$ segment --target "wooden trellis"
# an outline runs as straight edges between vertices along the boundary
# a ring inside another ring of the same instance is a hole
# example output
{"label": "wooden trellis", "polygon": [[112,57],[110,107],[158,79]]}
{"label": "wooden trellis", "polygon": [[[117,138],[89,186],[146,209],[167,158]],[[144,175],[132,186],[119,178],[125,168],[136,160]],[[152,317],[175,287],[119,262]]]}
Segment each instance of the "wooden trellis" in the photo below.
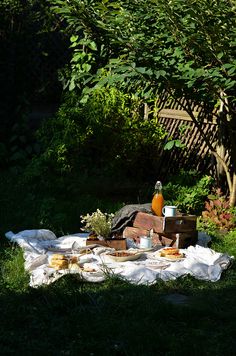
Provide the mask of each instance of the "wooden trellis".
{"label": "wooden trellis", "polygon": [[[166,96],[164,94],[158,102],[159,112],[159,122],[165,129],[168,133],[166,138],[166,142],[170,139],[181,139],[181,142],[186,146],[183,148],[179,148],[175,147],[171,150],[164,150],[164,146],[160,145],[156,156],[154,159],[155,171],[160,172],[159,176],[165,179],[166,175],[178,173],[179,169],[191,170],[195,170],[215,176],[216,174],[216,161],[211,155],[208,147],[196,126],[187,112],[182,109],[181,103],[173,100],[166,100]],[[214,148],[217,146],[217,134],[218,126],[211,112],[204,114],[202,107],[192,105],[194,116],[197,116],[201,115],[202,127],[205,134]]]}

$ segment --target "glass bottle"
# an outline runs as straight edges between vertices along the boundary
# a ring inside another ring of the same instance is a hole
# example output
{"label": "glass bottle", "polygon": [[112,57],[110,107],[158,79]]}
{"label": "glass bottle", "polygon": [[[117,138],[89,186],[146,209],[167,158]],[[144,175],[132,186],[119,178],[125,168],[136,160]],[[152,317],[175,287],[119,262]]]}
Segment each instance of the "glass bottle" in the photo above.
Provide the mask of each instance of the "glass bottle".
{"label": "glass bottle", "polygon": [[162,211],[164,204],[164,200],[162,192],[162,183],[159,181],[157,181],[155,185],[155,191],[153,197],[151,206],[152,210],[153,213],[158,216],[162,216]]}

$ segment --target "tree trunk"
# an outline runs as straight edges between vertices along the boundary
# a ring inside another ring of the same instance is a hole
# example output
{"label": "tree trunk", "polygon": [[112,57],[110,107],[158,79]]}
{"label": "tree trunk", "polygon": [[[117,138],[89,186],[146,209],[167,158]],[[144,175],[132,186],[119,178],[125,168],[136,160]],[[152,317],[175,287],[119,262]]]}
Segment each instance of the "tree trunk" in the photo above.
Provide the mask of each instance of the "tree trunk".
{"label": "tree trunk", "polygon": [[233,176],[232,191],[231,189],[230,196],[230,206],[233,207],[236,205],[236,173],[234,173]]}
{"label": "tree trunk", "polygon": [[[223,167],[220,161],[217,158],[216,169],[216,173],[217,177],[218,185],[222,185],[222,183],[225,179],[225,172]],[[224,160],[225,158],[226,151],[224,145],[217,145],[216,147],[216,151],[219,156]]]}
{"label": "tree trunk", "polygon": [[150,109],[147,103],[144,103],[144,120],[148,120]]}
{"label": "tree trunk", "polygon": [[[220,106],[218,111],[217,120],[217,135],[216,152],[222,160],[226,161],[225,160],[226,153],[225,142],[226,135],[225,128],[225,123],[226,115],[224,112],[224,102],[222,98],[224,94],[225,93],[220,93],[221,100],[220,101]],[[225,180],[225,171],[223,166],[219,159],[216,158],[217,163],[216,166],[217,182],[219,186],[223,186],[222,185]]]}

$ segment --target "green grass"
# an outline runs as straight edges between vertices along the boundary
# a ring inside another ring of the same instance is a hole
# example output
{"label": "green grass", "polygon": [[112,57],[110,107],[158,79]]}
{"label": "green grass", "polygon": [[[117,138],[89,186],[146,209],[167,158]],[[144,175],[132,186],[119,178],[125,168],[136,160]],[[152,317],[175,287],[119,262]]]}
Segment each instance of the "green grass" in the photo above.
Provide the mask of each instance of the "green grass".
{"label": "green grass", "polygon": [[[33,289],[29,287],[29,275],[25,272],[23,264],[23,253],[20,248],[9,243],[4,237],[4,232],[11,230],[15,232],[29,228],[49,228],[58,234],[79,231],[80,214],[100,208],[105,211],[114,211],[124,203],[138,202],[137,193],[131,189],[129,193],[129,184],[118,187],[118,181],[113,185],[105,182],[81,180],[78,185],[55,187],[55,191],[50,192],[40,187],[27,186],[20,183],[14,184],[14,177],[2,176],[0,183],[2,209],[0,215],[0,264],[1,268],[0,281],[0,355],[7,355],[131,355],[229,355],[236,355],[235,331],[236,327],[236,306],[235,302],[236,284],[236,264],[222,274],[222,278],[217,283],[198,281],[191,276],[168,282],[159,281],[151,287],[132,285],[117,278],[109,278],[102,284],[87,283],[79,279],[79,275],[65,276],[49,286]],[[215,238],[211,247],[217,251],[221,251],[236,256],[236,232],[232,232],[224,236]],[[187,297],[187,304],[172,305],[165,297],[177,292]],[[114,185],[117,189],[118,195],[114,193]]]}
{"label": "green grass", "polygon": [[[0,296],[1,332],[0,336],[1,354],[6,355],[16,352],[20,355],[45,354],[54,355],[188,355],[191,348],[191,355],[234,355],[236,348],[235,334],[236,322],[236,306],[235,302],[236,284],[236,269],[235,264],[228,270],[223,273],[221,280],[215,283],[198,281],[191,277],[184,278],[168,282],[158,281],[156,285],[149,287],[132,285],[116,278],[111,278],[100,284],[87,283],[80,280],[78,276],[65,276],[50,286],[33,289],[28,286],[29,277],[23,269],[23,256],[20,248],[9,245],[3,249],[1,256],[2,272],[0,282],[1,289]],[[227,251],[234,256],[236,251],[234,240],[236,236],[235,232],[213,243],[212,247],[219,251]],[[165,296],[173,293],[179,293],[188,297],[187,304],[183,305],[174,305],[166,301]]]}

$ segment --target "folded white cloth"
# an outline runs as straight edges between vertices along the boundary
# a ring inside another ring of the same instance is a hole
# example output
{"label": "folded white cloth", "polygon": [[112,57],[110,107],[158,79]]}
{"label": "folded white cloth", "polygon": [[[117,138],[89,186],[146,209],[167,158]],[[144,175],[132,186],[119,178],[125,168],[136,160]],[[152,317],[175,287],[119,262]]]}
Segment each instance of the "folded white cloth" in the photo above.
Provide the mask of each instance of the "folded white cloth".
{"label": "folded white cloth", "polygon": [[132,283],[150,285],[155,283],[159,279],[166,281],[175,279],[182,276],[191,275],[198,279],[202,280],[215,282],[220,279],[222,271],[229,267],[233,258],[226,254],[216,252],[209,248],[196,245],[180,251],[185,254],[185,258],[178,261],[169,261],[164,259],[158,258],[155,252],[146,252],[138,259],[134,261],[118,262],[113,261],[107,255],[113,249],[102,247],[95,247],[93,254],[80,256],[80,262],[91,266],[92,272],[87,272],[82,269],[74,270],[55,270],[49,266],[49,258],[54,253],[62,251],[67,251],[67,253],[80,253],[79,249],[86,246],[86,241],[87,237],[83,234],[68,235],[57,238],[52,231],[42,229],[40,230],[25,230],[16,234],[12,232],[8,232],[4,235],[11,241],[18,244],[24,250],[25,266],[26,270],[30,272],[30,286],[35,287],[45,284],[50,284],[62,276],[69,273],[79,273],[84,280],[91,282],[100,282],[105,280],[107,274],[117,275]]}

